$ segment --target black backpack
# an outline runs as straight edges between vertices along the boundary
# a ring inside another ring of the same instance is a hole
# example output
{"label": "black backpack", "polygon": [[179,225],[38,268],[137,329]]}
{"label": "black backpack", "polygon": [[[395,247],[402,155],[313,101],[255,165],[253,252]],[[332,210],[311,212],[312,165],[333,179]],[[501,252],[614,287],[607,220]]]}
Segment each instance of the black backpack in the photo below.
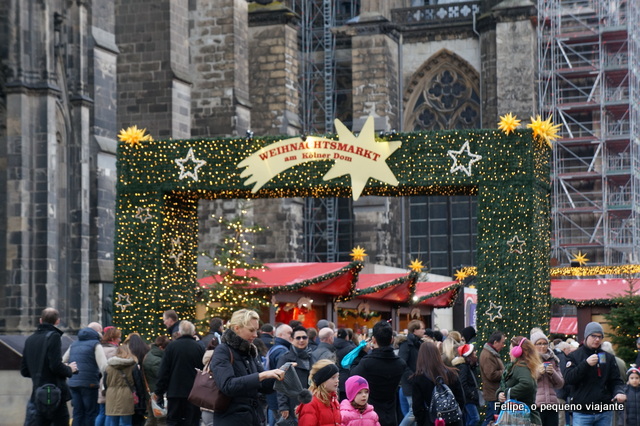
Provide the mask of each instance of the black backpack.
{"label": "black backpack", "polygon": [[430,419],[433,424],[437,418],[442,418],[446,424],[450,424],[462,420],[462,412],[451,389],[445,384],[442,377],[437,376],[429,408]]}

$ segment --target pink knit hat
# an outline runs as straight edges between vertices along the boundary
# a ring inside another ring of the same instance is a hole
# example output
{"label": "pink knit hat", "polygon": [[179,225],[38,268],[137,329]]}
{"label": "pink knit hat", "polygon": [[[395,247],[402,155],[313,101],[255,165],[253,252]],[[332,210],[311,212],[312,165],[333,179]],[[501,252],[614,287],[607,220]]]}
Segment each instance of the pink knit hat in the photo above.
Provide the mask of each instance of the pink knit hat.
{"label": "pink knit hat", "polygon": [[369,389],[368,381],[361,376],[355,375],[348,378],[345,384],[345,388],[347,399],[352,402],[353,400],[361,389]]}

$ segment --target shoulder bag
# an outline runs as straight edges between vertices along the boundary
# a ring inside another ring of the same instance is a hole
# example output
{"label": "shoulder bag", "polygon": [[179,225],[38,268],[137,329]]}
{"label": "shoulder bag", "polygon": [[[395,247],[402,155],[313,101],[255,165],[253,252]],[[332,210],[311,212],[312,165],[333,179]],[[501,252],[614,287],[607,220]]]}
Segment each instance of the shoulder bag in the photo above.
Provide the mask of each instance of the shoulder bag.
{"label": "shoulder bag", "polygon": [[[202,370],[196,368],[196,375],[192,389],[188,397],[188,401],[201,408],[216,412],[224,412],[229,406],[231,402],[231,398],[220,391],[220,390],[214,379],[212,372],[210,370],[210,363]],[[230,358],[232,369],[234,361],[233,354],[229,347]]]}

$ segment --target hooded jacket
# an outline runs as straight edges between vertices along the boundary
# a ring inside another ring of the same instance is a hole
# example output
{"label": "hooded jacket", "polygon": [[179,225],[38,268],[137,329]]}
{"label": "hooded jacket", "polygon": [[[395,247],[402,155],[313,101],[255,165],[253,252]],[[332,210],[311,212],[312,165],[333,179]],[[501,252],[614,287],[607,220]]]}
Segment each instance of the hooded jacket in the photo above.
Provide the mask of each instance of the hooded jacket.
{"label": "hooded jacket", "polygon": [[[591,410],[587,408],[587,404],[592,403],[597,403],[610,404],[612,399],[615,395],[623,393],[624,383],[620,377],[620,373],[614,356],[599,349],[591,349],[584,345],[569,354],[564,377],[566,383],[572,386],[571,391],[572,403],[581,404],[581,412],[586,413],[602,412],[596,406]],[[590,366],[586,361],[589,356],[598,353],[604,354],[606,362]]]}
{"label": "hooded jacket", "polygon": [[[78,368],[78,374],[74,374],[68,381],[69,387],[80,387],[97,388],[99,385],[101,374],[96,358],[96,347],[100,345],[100,334],[96,331],[88,327],[81,329],[78,333],[78,340],[72,343],[69,350],[69,362],[76,361]],[[101,346],[99,350],[103,350]]]}
{"label": "hooded jacket", "polygon": [[314,395],[310,403],[299,405],[296,409],[296,413],[298,416],[298,426],[338,426],[342,424],[341,419],[340,407],[337,401],[337,395],[334,393],[328,406],[326,405]]}
{"label": "hooded jacket", "polygon": [[105,395],[106,404],[104,413],[108,416],[120,416],[133,415],[135,406],[131,386],[135,389],[133,372],[136,367],[136,361],[131,358],[122,358],[115,356],[108,360],[108,365],[105,374],[104,385],[106,390]]}

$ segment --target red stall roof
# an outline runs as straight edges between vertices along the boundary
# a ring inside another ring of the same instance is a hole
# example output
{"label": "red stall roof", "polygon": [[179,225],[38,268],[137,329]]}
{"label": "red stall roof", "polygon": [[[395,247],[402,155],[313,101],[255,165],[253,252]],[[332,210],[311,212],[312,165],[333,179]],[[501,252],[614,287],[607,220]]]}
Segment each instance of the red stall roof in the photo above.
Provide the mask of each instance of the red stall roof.
{"label": "red stall roof", "polygon": [[362,299],[369,299],[380,300],[399,303],[404,303],[410,298],[411,286],[416,280],[418,275],[413,273],[405,274],[394,273],[396,274],[359,274],[355,290],[352,296]]}
{"label": "red stall roof", "polygon": [[413,303],[417,304],[430,306],[436,308],[443,308],[450,307],[453,303],[462,285],[459,281],[449,281],[445,282],[417,282],[415,292],[413,299]]}
{"label": "red stall roof", "polygon": [[[347,296],[353,289],[353,283],[357,280],[359,272],[363,264],[359,262],[334,262],[332,263],[269,263],[263,264],[269,269],[251,271],[250,276],[258,278],[262,282],[251,285],[253,288],[262,289],[272,292],[296,291],[304,288],[305,292],[331,295],[336,296]],[[213,275],[198,280],[199,284],[204,287],[215,282]],[[239,275],[245,271],[237,270]]]}
{"label": "red stall roof", "polygon": [[569,335],[574,335],[578,334],[578,326],[577,317],[552,317],[550,323],[550,333],[559,333]]}
{"label": "red stall roof", "polygon": [[[551,280],[551,298],[560,299],[566,303],[578,303],[588,301],[595,301],[602,300],[603,302],[616,297],[624,296],[629,289],[629,284],[627,280],[619,278],[612,279],[573,279]],[[637,289],[635,294],[640,295],[640,289]]]}

